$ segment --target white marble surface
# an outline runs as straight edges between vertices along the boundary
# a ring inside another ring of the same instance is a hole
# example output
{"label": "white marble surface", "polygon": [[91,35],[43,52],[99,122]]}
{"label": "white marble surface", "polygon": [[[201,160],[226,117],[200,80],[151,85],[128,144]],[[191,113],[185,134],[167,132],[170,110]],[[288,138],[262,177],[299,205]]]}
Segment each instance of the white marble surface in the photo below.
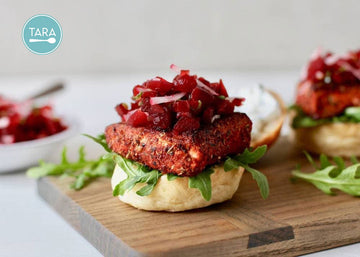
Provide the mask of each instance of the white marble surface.
{"label": "white marble surface", "polygon": [[[18,172],[0,175],[0,256],[11,256],[15,257],[26,256],[30,257],[41,256],[72,256],[76,257],[83,256],[102,256],[99,252],[69,225],[37,195],[35,181],[26,178],[23,170]],[[82,124],[82,132],[93,134],[101,133],[106,124],[116,122],[118,118],[113,108],[118,103],[124,101],[128,102],[132,86],[158,74],[143,74],[80,76],[56,76],[4,77],[0,78],[0,93],[15,97],[24,97],[45,85],[60,78],[66,82],[67,90],[54,99],[58,112],[64,114],[71,114],[77,116]],[[212,80],[216,80],[221,77],[228,88],[234,92],[242,86],[249,86],[260,83],[277,91],[289,104],[292,99],[295,84],[298,76],[298,72],[220,72],[216,73],[208,72],[200,73]],[[313,257],[328,256],[359,256],[360,243],[308,255]],[[86,141],[89,157],[99,155],[99,150],[81,137],[77,137],[67,142],[71,155],[75,156],[76,148]],[[54,149],[53,158],[57,160],[61,146],[57,149]],[[167,74],[166,78],[170,78],[171,74]]]}

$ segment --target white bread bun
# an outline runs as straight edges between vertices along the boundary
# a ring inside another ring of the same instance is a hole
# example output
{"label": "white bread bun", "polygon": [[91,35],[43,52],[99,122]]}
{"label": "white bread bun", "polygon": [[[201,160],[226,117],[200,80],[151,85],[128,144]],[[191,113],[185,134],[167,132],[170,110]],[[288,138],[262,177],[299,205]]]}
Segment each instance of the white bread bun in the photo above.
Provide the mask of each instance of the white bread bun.
{"label": "white bread bun", "polygon": [[[231,171],[225,172],[222,166],[214,167],[214,173],[211,174],[212,192],[212,196],[210,201],[204,200],[199,190],[195,188],[189,188],[188,184],[189,178],[185,177],[179,177],[169,182],[166,174],[160,177],[157,184],[149,196],[139,196],[135,192],[146,184],[141,183],[137,184],[132,190],[126,192],[123,196],[119,196],[120,200],[133,206],[140,209],[152,211],[163,211],[176,212],[205,207],[213,204],[222,202],[231,199],[233,195],[237,190],[239,185],[240,180],[244,171],[243,168],[235,169]],[[112,188],[113,188],[121,181],[127,178],[127,174],[117,165],[116,166],[111,180]]]}
{"label": "white bread bun", "polygon": [[321,154],[322,153],[328,156],[341,156],[343,157],[360,156],[360,123],[338,123],[332,123],[324,124],[319,126],[307,128],[299,128],[294,130],[295,139],[299,147],[313,153]]}

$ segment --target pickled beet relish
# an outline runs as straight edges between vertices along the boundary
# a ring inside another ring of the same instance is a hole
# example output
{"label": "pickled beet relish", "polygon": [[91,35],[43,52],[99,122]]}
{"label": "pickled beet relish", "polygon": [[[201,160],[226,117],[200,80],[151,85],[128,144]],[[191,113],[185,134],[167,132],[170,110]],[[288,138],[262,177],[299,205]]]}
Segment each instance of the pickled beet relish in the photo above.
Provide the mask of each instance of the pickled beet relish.
{"label": "pickled beet relish", "polygon": [[30,102],[15,102],[0,96],[0,144],[8,144],[42,138],[61,132],[67,128],[61,121],[60,119],[54,117],[52,108],[49,104],[41,107],[33,107]]}
{"label": "pickled beet relish", "polygon": [[323,53],[322,54],[321,49],[317,49],[313,55],[308,65],[305,70],[303,81],[310,81],[316,86],[330,85],[334,86],[339,85],[343,85],[360,84],[360,50],[354,51],[349,51],[347,54],[340,56],[335,55],[329,52]]}
{"label": "pickled beet relish", "polygon": [[133,89],[133,101],[130,108],[124,103],[117,105],[115,109],[122,119],[122,121],[134,127],[146,127],[158,130],[172,130],[177,133],[194,130],[198,129],[207,124],[211,124],[217,119],[224,115],[228,115],[234,112],[234,107],[242,104],[245,98],[230,98],[222,81],[212,83],[201,77],[199,78],[195,75],[191,75],[189,70],[179,70],[174,64],[170,67],[178,72],[178,75],[170,82],[160,77],[149,80],[140,85],[136,85]]}

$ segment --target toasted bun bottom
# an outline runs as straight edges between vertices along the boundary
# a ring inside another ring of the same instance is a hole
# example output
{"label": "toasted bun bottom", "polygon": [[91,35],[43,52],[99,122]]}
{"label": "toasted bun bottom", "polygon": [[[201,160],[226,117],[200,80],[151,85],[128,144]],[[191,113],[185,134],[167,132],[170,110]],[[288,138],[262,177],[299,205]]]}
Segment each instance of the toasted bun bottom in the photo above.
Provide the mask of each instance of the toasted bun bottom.
{"label": "toasted bun bottom", "polygon": [[[237,190],[243,173],[243,168],[235,169],[226,173],[222,167],[216,167],[213,174],[211,174],[212,188],[212,196],[210,201],[204,200],[199,190],[195,188],[189,188],[188,185],[189,178],[185,177],[179,177],[172,181],[168,181],[166,175],[161,176],[157,184],[151,194],[147,196],[140,196],[135,193],[146,184],[141,183],[137,184],[133,189],[127,192],[123,196],[119,196],[120,200],[137,208],[152,211],[165,211],[176,212],[205,207],[213,204],[222,202],[231,199],[234,194]],[[113,188],[121,181],[127,178],[127,174],[117,165],[116,166],[111,180],[112,188]]]}
{"label": "toasted bun bottom", "polygon": [[295,136],[297,143],[301,148],[314,153],[320,154],[322,153],[328,156],[341,156],[343,157],[360,156],[360,123],[331,123],[309,128],[300,128],[294,130]]}

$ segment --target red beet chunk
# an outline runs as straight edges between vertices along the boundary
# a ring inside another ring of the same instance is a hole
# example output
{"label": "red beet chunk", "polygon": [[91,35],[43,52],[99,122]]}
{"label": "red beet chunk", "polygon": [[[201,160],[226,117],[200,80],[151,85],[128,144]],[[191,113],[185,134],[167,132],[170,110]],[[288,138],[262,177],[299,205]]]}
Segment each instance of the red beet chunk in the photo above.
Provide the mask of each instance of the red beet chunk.
{"label": "red beet chunk", "polygon": [[219,88],[218,92],[219,94],[224,96],[227,97],[228,97],[228,94],[226,89],[224,85],[222,80],[220,78],[219,84]]}
{"label": "red beet chunk", "polygon": [[200,123],[197,118],[193,118],[186,116],[181,116],[178,120],[174,126],[174,132],[179,133],[179,134],[186,131],[190,131],[195,130],[200,128]]}
{"label": "red beet chunk", "polygon": [[139,109],[137,109],[129,116],[126,122],[130,125],[134,127],[146,126],[148,123],[148,115],[144,112]]}
{"label": "red beet chunk", "polygon": [[207,80],[202,77],[200,77],[197,79],[207,86],[209,86],[209,88],[211,83]]}
{"label": "red beet chunk", "polygon": [[202,121],[206,124],[210,124],[212,123],[212,119],[214,115],[214,109],[211,107],[209,107],[205,109],[202,115]]}
{"label": "red beet chunk", "polygon": [[149,112],[149,116],[148,119],[152,124],[154,128],[159,129],[165,129],[163,130],[169,129],[172,123],[172,121],[171,114],[169,110],[166,106],[156,105],[152,105],[149,109],[148,114]]}
{"label": "red beet chunk", "polygon": [[323,58],[320,56],[319,56],[310,63],[307,70],[307,79],[314,81],[314,80],[318,80],[320,79],[316,76],[319,71],[323,73],[323,75],[326,71],[326,65]]}
{"label": "red beet chunk", "polygon": [[191,109],[191,112],[196,115],[199,115],[201,113],[203,104],[202,103],[200,100],[196,100],[190,99],[189,101]]}
{"label": "red beet chunk", "polygon": [[170,91],[173,87],[174,85],[170,82],[169,82],[164,79],[160,77],[155,77],[157,78],[148,81],[144,83],[144,86],[149,89],[151,89],[157,92],[161,95],[165,94]]}
{"label": "red beet chunk", "polygon": [[228,101],[226,100],[223,100],[219,101],[217,108],[217,113],[219,114],[223,114],[225,115],[230,114],[234,112],[234,105]]}
{"label": "red beet chunk", "polygon": [[118,104],[115,108],[116,111],[122,119],[124,122],[125,120],[125,116],[129,111],[126,104],[124,103],[120,103],[122,104]]}
{"label": "red beet chunk", "polygon": [[133,89],[133,95],[134,97],[138,95],[139,95],[139,93],[143,92],[145,89],[146,88],[140,85],[136,85]]}
{"label": "red beet chunk", "polygon": [[191,108],[190,101],[188,100],[180,100],[175,102],[174,101],[173,108],[175,112],[189,112]]}
{"label": "red beet chunk", "polygon": [[191,93],[193,89],[197,86],[196,76],[191,76],[187,74],[189,73],[184,73],[182,76],[182,74],[175,77],[173,81],[174,86],[174,90],[181,92]]}
{"label": "red beet chunk", "polygon": [[235,106],[241,106],[245,99],[243,98],[232,98],[230,102]]}
{"label": "red beet chunk", "polygon": [[197,101],[201,101],[203,107],[210,105],[214,100],[214,96],[212,95],[208,92],[198,87],[196,87],[192,92],[190,98],[191,99]]}

